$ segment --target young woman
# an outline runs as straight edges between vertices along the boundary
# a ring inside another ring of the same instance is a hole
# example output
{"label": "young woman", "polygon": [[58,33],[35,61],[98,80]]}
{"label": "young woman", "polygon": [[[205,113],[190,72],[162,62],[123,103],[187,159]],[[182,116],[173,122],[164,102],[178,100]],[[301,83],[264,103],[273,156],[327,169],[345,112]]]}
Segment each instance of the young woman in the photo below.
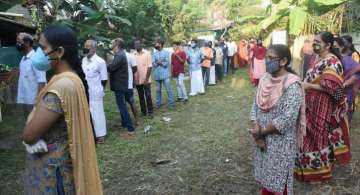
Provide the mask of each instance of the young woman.
{"label": "young woman", "polygon": [[23,131],[22,138],[27,150],[26,166],[24,176],[25,194],[85,194],[102,194],[102,189],[96,156],[95,144],[90,119],[90,115],[86,93],[87,87],[84,74],[82,70],[77,48],[78,46],[75,33],[69,28],[65,26],[49,26],[42,32],[39,42],[39,47],[31,59],[35,67],[40,70],[45,71],[51,69],[55,72],[55,74],[44,89],[40,93],[38,97],[34,108]]}
{"label": "young woman", "polygon": [[344,43],[343,39],[340,38],[336,38],[334,43],[334,47],[340,51],[341,51],[342,57],[342,62],[344,69],[344,83],[343,85],[345,89],[345,93],[347,98],[348,108],[348,110],[347,115],[348,113],[349,124],[350,124],[354,110],[355,110],[355,101],[360,85],[359,81],[360,73],[360,64],[355,61],[352,57],[351,53],[352,53],[350,48],[346,45]]}
{"label": "young woman", "polygon": [[343,66],[340,60],[341,57],[334,48],[334,36],[328,32],[321,32],[315,36],[313,47],[314,51],[317,55],[314,67],[307,72],[303,86],[306,92],[305,101],[306,99],[306,123],[307,129],[301,153],[298,154],[296,163],[295,176],[299,181],[314,182],[324,182],[330,180],[335,160],[340,164],[345,164],[349,163],[351,159],[347,118],[347,105],[343,87],[344,77],[344,71]]}
{"label": "young woman", "polygon": [[353,38],[349,35],[345,35],[341,37],[343,41],[345,46],[348,50],[347,52],[348,52],[347,54],[351,56],[353,60],[354,60],[358,63],[360,63],[360,54],[355,48],[353,44]]}
{"label": "young woman", "polygon": [[262,41],[259,39],[254,47],[252,48],[250,56],[252,63],[252,74],[251,74],[253,78],[250,80],[254,80],[253,85],[257,86],[260,79],[264,74],[266,72],[265,67],[265,62],[266,48],[262,46]]}
{"label": "young woman", "polygon": [[284,194],[293,194],[293,171],[295,164],[295,160],[297,149],[297,143],[300,146],[305,133],[305,115],[304,94],[301,85],[301,80],[289,67],[291,60],[291,54],[289,48],[284,45],[273,45],[268,50],[266,54],[266,72],[259,82],[258,88],[251,113],[251,119],[253,126],[250,132],[254,138],[257,146],[255,150],[255,179],[262,186],[261,195]]}

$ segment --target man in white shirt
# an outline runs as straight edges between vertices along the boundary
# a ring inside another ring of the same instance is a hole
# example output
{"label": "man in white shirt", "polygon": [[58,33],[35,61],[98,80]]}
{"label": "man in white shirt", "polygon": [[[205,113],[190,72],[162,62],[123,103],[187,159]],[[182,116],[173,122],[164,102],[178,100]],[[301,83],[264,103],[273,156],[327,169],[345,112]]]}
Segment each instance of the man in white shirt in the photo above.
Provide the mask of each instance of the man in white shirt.
{"label": "man in white shirt", "polygon": [[96,45],[97,47],[96,41],[92,40],[87,40],[85,43],[83,52],[85,56],[82,60],[82,68],[85,74],[88,85],[90,113],[91,113],[93,124],[94,129],[97,143],[100,144],[104,143],[106,134],[107,133],[105,116],[103,103],[104,91],[108,77],[106,62],[100,57],[96,53]]}
{"label": "man in white shirt", "polygon": [[23,107],[25,118],[30,113],[35,102],[36,98],[38,94],[45,85],[46,83],[46,72],[37,70],[33,65],[30,59],[34,53],[33,46],[33,37],[26,33],[19,33],[17,37],[17,43],[16,47],[18,51],[24,54],[21,60],[19,67],[20,74],[19,77],[18,86],[17,103],[23,105]]}
{"label": "man in white shirt", "polygon": [[226,43],[228,47],[228,67],[231,69],[232,73],[235,73],[235,68],[234,59],[235,55],[237,52],[237,46],[235,42],[231,40],[228,41],[230,42],[226,42]]}
{"label": "man in white shirt", "polygon": [[128,91],[125,95],[125,99],[128,104],[130,105],[134,118],[134,122],[135,126],[139,126],[139,122],[137,109],[135,103],[133,90],[134,84],[134,74],[137,70],[137,67],[135,57],[133,54],[126,52],[125,53],[127,58],[128,66]]}

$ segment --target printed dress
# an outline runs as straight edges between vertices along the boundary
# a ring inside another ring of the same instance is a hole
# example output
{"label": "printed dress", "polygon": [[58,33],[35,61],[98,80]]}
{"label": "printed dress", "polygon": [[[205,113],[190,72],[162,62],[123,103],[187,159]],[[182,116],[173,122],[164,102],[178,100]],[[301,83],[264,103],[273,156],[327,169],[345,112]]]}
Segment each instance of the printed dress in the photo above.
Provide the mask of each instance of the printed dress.
{"label": "printed dress", "polygon": [[343,67],[339,59],[333,55],[325,59],[318,60],[313,69],[308,70],[305,80],[306,82],[322,86],[323,91],[320,91],[311,89],[306,91],[305,99],[306,103],[306,122],[307,128],[301,153],[298,154],[296,162],[295,176],[299,181],[314,182],[321,182],[331,180],[331,175],[335,161],[342,165],[349,163],[351,159],[349,137],[349,130],[347,116],[347,105],[346,98],[343,87]]}
{"label": "printed dress", "polygon": [[298,118],[301,105],[303,98],[303,94],[302,89],[299,83],[294,83],[285,89],[283,94],[273,108],[268,112],[262,111],[258,106],[254,100],[254,102],[251,113],[251,120],[255,121],[264,128],[267,124],[272,123],[281,134],[273,134],[265,136],[266,142],[266,150],[262,151],[257,147],[255,147],[255,179],[260,185],[268,190],[277,194],[282,194],[286,186],[288,195],[293,195],[293,171],[295,163],[296,151],[297,147],[296,140],[296,131]]}
{"label": "printed dress", "polygon": [[[26,195],[64,195],[62,194],[71,195],[75,193],[72,162],[69,151],[68,142],[68,136],[64,114],[53,127],[42,137],[48,146],[48,152],[41,154],[31,154],[27,153],[24,176],[24,184],[25,188],[24,191]],[[54,93],[48,93],[43,99],[42,107],[43,106],[56,113],[63,114],[63,111],[60,100]]]}

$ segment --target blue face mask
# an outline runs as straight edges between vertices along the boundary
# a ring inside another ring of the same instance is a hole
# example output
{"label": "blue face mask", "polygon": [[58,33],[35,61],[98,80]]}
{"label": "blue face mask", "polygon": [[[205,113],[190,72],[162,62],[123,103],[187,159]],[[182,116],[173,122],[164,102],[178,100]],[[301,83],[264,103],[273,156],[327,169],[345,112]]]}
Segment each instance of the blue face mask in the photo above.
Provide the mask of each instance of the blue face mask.
{"label": "blue face mask", "polygon": [[269,74],[273,74],[279,71],[280,69],[280,60],[278,59],[274,59],[270,60],[266,60],[266,72],[271,73]]}
{"label": "blue face mask", "polygon": [[42,71],[46,71],[50,70],[51,66],[50,65],[50,60],[49,58],[40,47],[38,47],[34,55],[32,55],[31,60],[32,63],[37,70]]}

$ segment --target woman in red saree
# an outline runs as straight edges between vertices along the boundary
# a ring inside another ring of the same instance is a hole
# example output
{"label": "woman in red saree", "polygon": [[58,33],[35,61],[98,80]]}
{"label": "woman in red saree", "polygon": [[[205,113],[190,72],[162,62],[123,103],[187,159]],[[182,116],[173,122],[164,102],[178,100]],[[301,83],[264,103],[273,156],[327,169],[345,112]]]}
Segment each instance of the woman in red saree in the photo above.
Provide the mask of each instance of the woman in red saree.
{"label": "woman in red saree", "polygon": [[267,51],[265,47],[263,47],[262,42],[261,40],[257,40],[257,44],[252,48],[250,52],[251,68],[251,75],[250,73],[251,78],[250,79],[254,86],[257,86],[260,79],[265,73],[266,71],[265,65],[265,61],[266,51]]}
{"label": "woman in red saree", "polygon": [[347,105],[346,98],[343,87],[344,77],[344,73],[343,66],[340,60],[341,56],[333,48],[334,38],[332,34],[328,32],[320,32],[315,38],[313,45],[314,51],[318,56],[316,61],[314,67],[307,72],[303,86],[306,92],[305,98],[306,104],[306,120],[307,130],[304,138],[303,145],[296,159],[295,178],[301,181],[310,182],[324,182],[330,180],[332,176],[332,172],[335,162],[344,165],[349,163],[351,159],[349,137],[349,130],[347,120]]}

